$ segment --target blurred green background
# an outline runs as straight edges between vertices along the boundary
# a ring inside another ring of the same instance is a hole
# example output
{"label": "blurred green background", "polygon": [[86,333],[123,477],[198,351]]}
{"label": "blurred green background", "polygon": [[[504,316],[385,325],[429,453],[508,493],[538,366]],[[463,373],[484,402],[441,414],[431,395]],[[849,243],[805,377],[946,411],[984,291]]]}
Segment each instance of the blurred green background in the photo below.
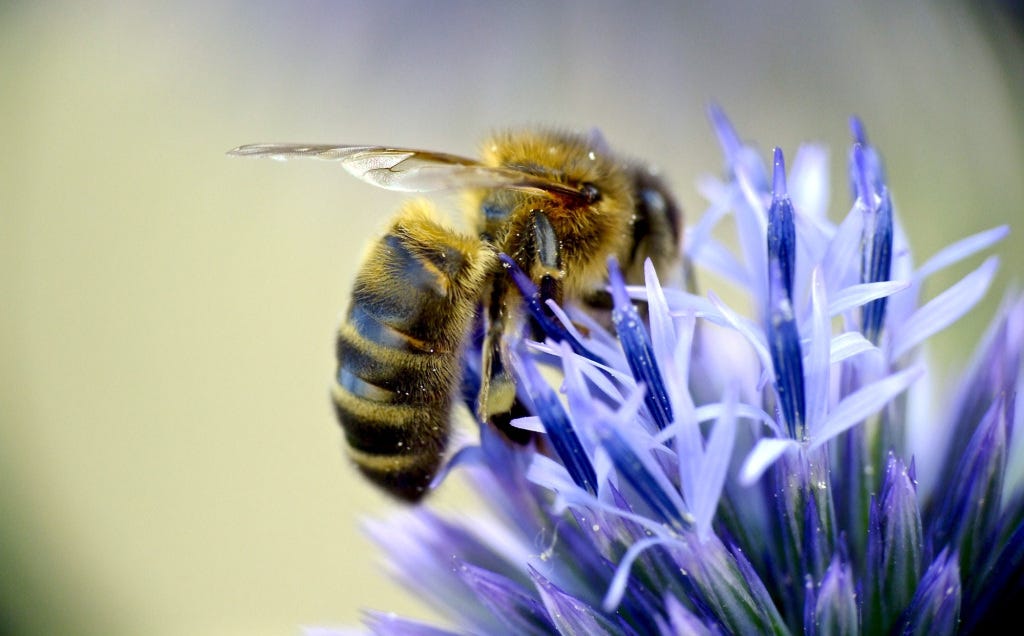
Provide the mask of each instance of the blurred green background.
{"label": "blurred green background", "polygon": [[[996,250],[1004,257],[999,288],[1016,279],[1024,260],[1024,137],[1022,48],[1010,12],[988,3],[970,10],[958,3],[867,4],[795,2],[763,7],[734,2],[697,4],[401,2],[0,3],[0,342],[0,629],[18,634],[296,634],[303,625],[354,625],[363,606],[431,616],[388,581],[358,521],[391,505],[357,478],[344,459],[327,394],[333,367],[333,332],[363,245],[379,231],[401,198],[347,179],[334,164],[237,160],[223,155],[231,146],[260,140],[396,144],[473,155],[478,139],[496,126],[536,123],[602,129],[613,146],[659,164],[693,219],[702,211],[694,179],[722,166],[704,111],[710,99],[722,104],[745,137],[792,153],[801,142],[821,140],[833,148],[833,219],[846,212],[847,117],[858,113],[887,160],[894,195],[919,261],[956,238],[1001,223],[1017,223],[1016,233]],[[999,301],[998,290],[970,318],[937,340],[940,357],[956,369]],[[436,497],[449,507],[463,496],[456,485]],[[971,268],[969,263],[938,280],[948,284]]]}

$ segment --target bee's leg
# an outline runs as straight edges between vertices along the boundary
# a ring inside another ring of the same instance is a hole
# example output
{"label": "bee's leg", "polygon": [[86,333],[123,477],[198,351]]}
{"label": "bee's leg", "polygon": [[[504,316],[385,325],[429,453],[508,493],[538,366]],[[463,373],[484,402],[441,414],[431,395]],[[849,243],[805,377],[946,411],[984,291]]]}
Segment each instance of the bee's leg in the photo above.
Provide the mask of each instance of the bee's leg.
{"label": "bee's leg", "polygon": [[[478,414],[481,420],[490,422],[508,438],[519,443],[527,443],[532,437],[532,433],[510,426],[511,419],[530,414],[516,398],[514,377],[509,367],[505,339],[512,318],[509,314],[510,296],[516,293],[508,276],[499,275],[494,277],[489,295],[485,300],[487,316],[482,355],[481,385],[478,403]],[[524,269],[528,268],[530,278],[537,284],[543,309],[554,319],[553,313],[546,307],[546,300],[552,299],[559,303],[563,296],[561,258],[558,237],[543,210],[534,210],[524,231],[531,234],[525,250],[518,257],[526,261]],[[544,331],[530,318],[530,327],[534,339],[544,340]]]}
{"label": "bee's leg", "polygon": [[492,278],[490,290],[485,299],[485,330],[482,345],[481,384],[478,399],[478,416],[481,421],[488,421],[493,414],[508,410],[514,398],[514,385],[511,380],[510,372],[506,365],[506,356],[503,351],[503,336],[506,326],[506,297],[508,286],[506,278],[502,276],[496,276]]}
{"label": "bee's leg", "polygon": [[508,439],[521,444],[527,443],[532,437],[531,432],[510,426],[510,420],[529,414],[520,402],[516,399],[514,378],[509,367],[504,335],[509,325],[508,296],[511,292],[508,277],[499,275],[493,278],[491,290],[485,300],[486,315],[485,330],[482,347],[481,381],[478,399],[478,416],[481,422],[490,422]]}
{"label": "bee's leg", "polygon": [[[540,210],[534,210],[531,219],[533,228],[532,259],[530,266],[530,277],[537,283],[542,310],[546,312],[550,318],[554,319],[553,314],[547,306],[546,300],[553,300],[557,303],[561,303],[563,296],[562,280],[564,275],[562,268],[559,239],[547,216]],[[532,336],[537,340],[544,340],[544,334],[541,326],[530,320]]]}

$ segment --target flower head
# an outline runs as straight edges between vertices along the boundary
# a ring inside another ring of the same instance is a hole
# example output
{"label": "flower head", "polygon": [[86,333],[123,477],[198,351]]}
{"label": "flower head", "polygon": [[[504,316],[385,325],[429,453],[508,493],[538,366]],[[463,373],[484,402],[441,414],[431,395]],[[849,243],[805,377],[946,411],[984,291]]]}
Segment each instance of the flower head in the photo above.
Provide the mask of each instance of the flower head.
{"label": "flower head", "polygon": [[[849,168],[852,206],[837,223],[828,218],[827,152],[817,146],[801,147],[788,174],[783,151],[774,149],[771,171],[717,108],[710,117],[725,154],[725,176],[700,182],[709,207],[688,231],[684,262],[737,284],[754,311],[745,316],[712,290],[666,288],[648,263],[645,286],[627,287],[615,261],[609,263],[612,333],[575,308],[527,304],[547,339],[512,343],[520,399],[531,413],[512,424],[535,433],[536,443],[512,446],[488,426],[481,427],[479,443],[457,452],[449,469],[465,472],[492,510],[448,518],[424,505],[367,525],[372,536],[386,547],[396,576],[448,618],[444,629],[375,612],[367,616],[366,627],[379,634],[502,634],[951,633],[982,629],[1024,592],[1024,489],[1008,476],[1024,340],[1024,299],[1010,297],[999,312],[974,362],[953,391],[935,393],[925,381],[931,370],[922,354],[926,340],[970,310],[987,291],[998,263],[993,256],[957,283],[922,304],[921,287],[931,274],[988,248],[1008,233],[1003,227],[963,239],[916,267],[898,219],[879,150],[869,143],[862,123],[853,119]],[[711,231],[726,217],[734,219],[739,249],[733,253]],[[506,258],[513,279],[528,300],[536,298],[529,279]],[[561,373],[560,388],[545,380],[544,366]]]}

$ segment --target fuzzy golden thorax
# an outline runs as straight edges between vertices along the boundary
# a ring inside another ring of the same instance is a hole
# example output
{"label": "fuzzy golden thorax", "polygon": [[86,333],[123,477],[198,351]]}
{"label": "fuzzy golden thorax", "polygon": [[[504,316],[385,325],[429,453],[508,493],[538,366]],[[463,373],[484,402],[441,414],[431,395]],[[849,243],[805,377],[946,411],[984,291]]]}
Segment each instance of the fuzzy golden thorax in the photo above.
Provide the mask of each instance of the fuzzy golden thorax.
{"label": "fuzzy golden thorax", "polygon": [[557,276],[566,295],[576,297],[603,285],[608,257],[614,255],[622,259],[627,256],[631,241],[634,206],[629,177],[623,162],[609,153],[600,140],[577,134],[533,129],[501,132],[492,136],[483,144],[482,161],[487,165],[505,167],[540,176],[574,187],[592,186],[598,195],[596,202],[587,202],[580,198],[507,189],[473,191],[468,195],[469,210],[481,235],[498,249],[510,255],[527,272],[537,272],[533,256],[533,216],[536,210],[547,217],[557,237],[561,262]]}

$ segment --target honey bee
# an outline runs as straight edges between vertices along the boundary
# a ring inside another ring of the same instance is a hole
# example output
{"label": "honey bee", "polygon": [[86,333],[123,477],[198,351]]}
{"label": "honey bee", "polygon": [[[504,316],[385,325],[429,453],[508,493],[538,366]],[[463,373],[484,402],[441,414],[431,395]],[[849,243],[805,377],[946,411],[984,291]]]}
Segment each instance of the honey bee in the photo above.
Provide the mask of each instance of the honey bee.
{"label": "honey bee", "polygon": [[517,328],[522,300],[498,254],[506,254],[534,281],[543,300],[572,300],[599,311],[608,308],[607,262],[614,255],[622,265],[628,282],[641,282],[643,261],[649,257],[664,276],[682,269],[679,261],[682,214],[661,178],[648,165],[614,154],[598,133],[579,134],[541,128],[499,132],[483,142],[480,160],[429,151],[373,146],[274,144],[245,145],[228,154],[280,158],[307,157],[337,161],[353,176],[384,189],[406,192],[462,191],[472,234],[447,227],[432,202],[421,198],[405,202],[381,238],[371,245],[356,276],[347,313],[337,336],[337,376],[331,393],[352,460],[368,478],[398,498],[413,502],[422,498],[444,461],[453,402],[460,381],[462,357],[475,321],[482,318],[484,329],[477,415],[482,422],[507,417],[515,403],[515,389],[507,361],[506,332]]}

